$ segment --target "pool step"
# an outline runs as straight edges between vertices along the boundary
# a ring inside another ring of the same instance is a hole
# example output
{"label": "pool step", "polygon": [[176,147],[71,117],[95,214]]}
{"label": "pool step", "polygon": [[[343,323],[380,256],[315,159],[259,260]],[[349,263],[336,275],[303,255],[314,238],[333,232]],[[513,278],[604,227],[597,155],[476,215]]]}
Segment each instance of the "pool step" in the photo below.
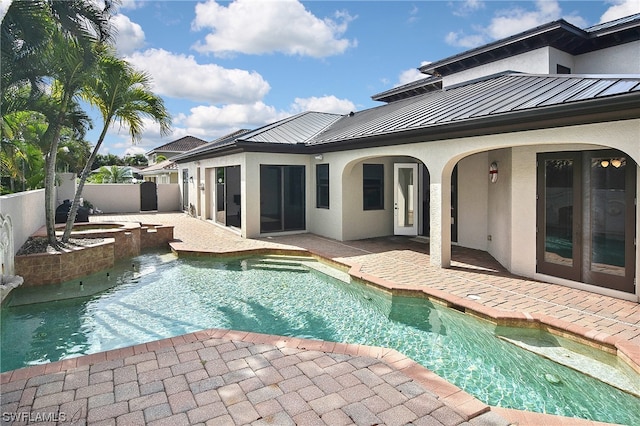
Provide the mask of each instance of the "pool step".
{"label": "pool step", "polygon": [[299,262],[294,261],[271,258],[262,258],[260,259],[252,259],[247,262],[247,267],[251,269],[272,270],[284,271],[291,272],[308,273],[310,270]]}

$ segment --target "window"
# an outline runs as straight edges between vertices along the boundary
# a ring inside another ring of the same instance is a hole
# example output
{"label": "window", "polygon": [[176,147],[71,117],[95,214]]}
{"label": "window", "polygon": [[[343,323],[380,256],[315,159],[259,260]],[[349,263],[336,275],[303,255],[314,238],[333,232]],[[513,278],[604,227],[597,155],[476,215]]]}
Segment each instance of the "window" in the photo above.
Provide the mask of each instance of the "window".
{"label": "window", "polygon": [[320,208],[329,209],[329,164],[317,164],[316,167],[316,207]]}
{"label": "window", "polygon": [[557,74],[571,74],[571,69],[568,67],[558,64],[557,65]]}
{"label": "window", "polygon": [[380,164],[363,164],[363,210],[380,210],[384,209],[384,165]]}

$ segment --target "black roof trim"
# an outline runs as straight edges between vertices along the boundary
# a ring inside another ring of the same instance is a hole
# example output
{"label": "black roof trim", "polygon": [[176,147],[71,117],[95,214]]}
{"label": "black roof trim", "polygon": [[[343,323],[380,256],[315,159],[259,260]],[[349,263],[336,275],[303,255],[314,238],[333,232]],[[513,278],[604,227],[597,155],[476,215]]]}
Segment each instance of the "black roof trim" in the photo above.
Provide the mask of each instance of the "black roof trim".
{"label": "black roof trim", "polygon": [[391,102],[423,94],[429,92],[440,90],[442,90],[442,78],[429,76],[388,90],[371,96],[371,99],[375,101]]}
{"label": "black roof trim", "polygon": [[583,30],[563,20],[554,21],[506,38],[481,46],[420,67],[420,71],[426,74],[445,76],[536,49],[549,46],[564,51],[573,55],[577,55],[629,42],[640,40],[640,14],[635,15]]}

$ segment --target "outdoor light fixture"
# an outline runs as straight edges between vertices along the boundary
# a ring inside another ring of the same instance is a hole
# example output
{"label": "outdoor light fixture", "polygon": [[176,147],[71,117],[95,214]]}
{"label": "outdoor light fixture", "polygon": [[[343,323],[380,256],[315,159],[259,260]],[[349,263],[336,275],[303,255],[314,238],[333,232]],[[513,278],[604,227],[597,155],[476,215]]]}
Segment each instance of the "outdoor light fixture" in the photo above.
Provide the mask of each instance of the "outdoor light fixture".
{"label": "outdoor light fixture", "polygon": [[194,182],[193,176],[190,176],[189,178],[189,182],[192,183]]}
{"label": "outdoor light fixture", "polygon": [[622,165],[622,161],[617,158],[615,158],[610,160],[606,159],[602,159],[600,162],[601,167],[606,168],[610,165],[611,165],[616,168],[618,168]]}
{"label": "outdoor light fixture", "polygon": [[491,163],[489,170],[489,178],[491,183],[493,183],[497,182],[498,178],[498,165],[495,161]]}
{"label": "outdoor light fixture", "polygon": [[319,161],[323,160],[323,155],[321,154],[316,154],[314,158]]}

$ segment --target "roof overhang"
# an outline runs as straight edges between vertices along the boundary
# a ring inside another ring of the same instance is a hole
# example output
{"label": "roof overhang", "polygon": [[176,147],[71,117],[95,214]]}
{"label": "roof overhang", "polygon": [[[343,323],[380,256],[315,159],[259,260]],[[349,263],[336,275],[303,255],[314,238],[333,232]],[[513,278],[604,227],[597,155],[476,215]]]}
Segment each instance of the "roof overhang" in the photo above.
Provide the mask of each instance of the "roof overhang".
{"label": "roof overhang", "polygon": [[431,63],[419,68],[420,71],[426,74],[445,76],[536,49],[549,46],[574,55],[578,55],[597,50],[634,41],[640,40],[640,19],[634,19],[620,24],[590,31],[583,30],[563,20],[558,20],[480,47]]}
{"label": "roof overhang", "polygon": [[640,119],[640,93],[636,92],[614,98],[585,101],[578,105],[572,104],[555,105],[531,110],[518,111],[492,116],[469,119],[421,128],[319,144],[309,148],[315,148],[306,153],[320,153],[426,142],[500,134],[605,122],[610,122],[633,119]]}

